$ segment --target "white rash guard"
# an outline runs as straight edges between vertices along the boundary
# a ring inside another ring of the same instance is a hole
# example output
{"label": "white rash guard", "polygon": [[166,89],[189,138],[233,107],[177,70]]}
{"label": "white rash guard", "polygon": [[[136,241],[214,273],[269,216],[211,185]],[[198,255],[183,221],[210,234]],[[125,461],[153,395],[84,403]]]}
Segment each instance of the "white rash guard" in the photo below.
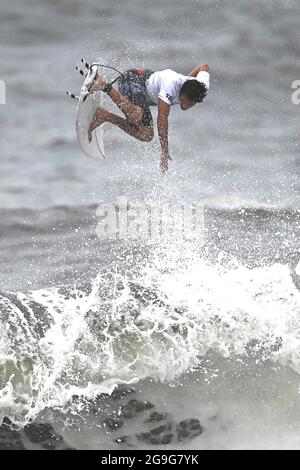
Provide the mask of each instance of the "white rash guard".
{"label": "white rash guard", "polygon": [[170,69],[166,69],[166,70],[154,72],[149,78],[146,83],[147,92],[152,103],[157,106],[159,98],[169,105],[179,104],[179,93],[180,89],[184,82],[188,80],[197,80],[205,85],[208,91],[210,84],[210,77],[208,72],[204,71],[199,72],[196,77],[192,77],[183,75],[176,72]]}

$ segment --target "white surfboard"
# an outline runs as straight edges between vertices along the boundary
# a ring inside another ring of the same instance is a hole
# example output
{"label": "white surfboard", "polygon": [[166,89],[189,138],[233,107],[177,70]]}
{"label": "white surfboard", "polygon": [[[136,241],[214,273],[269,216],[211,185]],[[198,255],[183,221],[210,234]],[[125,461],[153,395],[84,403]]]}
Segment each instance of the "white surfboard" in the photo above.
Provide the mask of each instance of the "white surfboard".
{"label": "white surfboard", "polygon": [[82,86],[77,106],[76,115],[76,125],[77,137],[80,147],[84,154],[90,158],[97,159],[105,158],[103,138],[103,125],[97,127],[95,131],[92,132],[91,136],[91,140],[89,139],[88,130],[95,114],[96,110],[101,104],[101,91],[97,92],[90,95],[84,100],[87,93],[87,88],[90,83],[94,81],[98,69],[98,65],[92,65],[89,70]]}

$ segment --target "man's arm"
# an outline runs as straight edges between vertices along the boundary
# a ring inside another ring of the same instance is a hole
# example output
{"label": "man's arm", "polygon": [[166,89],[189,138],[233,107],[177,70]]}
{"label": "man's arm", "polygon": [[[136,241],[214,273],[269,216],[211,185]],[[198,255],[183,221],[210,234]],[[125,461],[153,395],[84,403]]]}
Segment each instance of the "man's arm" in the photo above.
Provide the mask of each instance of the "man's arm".
{"label": "man's arm", "polygon": [[202,64],[198,65],[196,68],[195,67],[192,71],[189,75],[189,76],[196,77],[197,75],[200,71],[204,71],[209,72],[209,66],[206,64]]}
{"label": "man's arm", "polygon": [[160,141],[162,151],[160,163],[160,166],[163,171],[166,171],[168,168],[168,161],[170,158],[169,154],[168,141],[168,118],[170,111],[170,105],[169,105],[159,98],[158,101],[158,112],[157,123],[158,133]]}

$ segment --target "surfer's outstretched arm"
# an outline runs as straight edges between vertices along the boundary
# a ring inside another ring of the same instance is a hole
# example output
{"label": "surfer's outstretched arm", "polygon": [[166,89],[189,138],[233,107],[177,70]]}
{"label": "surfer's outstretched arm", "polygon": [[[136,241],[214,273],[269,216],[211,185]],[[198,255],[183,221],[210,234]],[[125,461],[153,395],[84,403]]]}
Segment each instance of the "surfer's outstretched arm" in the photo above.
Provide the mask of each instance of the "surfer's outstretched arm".
{"label": "surfer's outstretched arm", "polygon": [[169,105],[159,98],[158,103],[158,112],[157,123],[158,133],[162,150],[160,164],[161,169],[164,171],[168,170],[168,160],[171,159],[169,155],[168,138],[168,118],[170,111],[170,105]]}

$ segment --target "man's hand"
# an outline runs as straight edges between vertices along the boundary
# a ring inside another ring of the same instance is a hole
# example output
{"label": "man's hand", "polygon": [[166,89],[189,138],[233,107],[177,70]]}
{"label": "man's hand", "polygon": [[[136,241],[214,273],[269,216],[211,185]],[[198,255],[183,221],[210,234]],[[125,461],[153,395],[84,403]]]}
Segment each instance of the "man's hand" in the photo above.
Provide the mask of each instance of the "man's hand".
{"label": "man's hand", "polygon": [[164,172],[168,170],[168,161],[172,159],[168,153],[167,152],[163,152],[161,156],[160,163],[160,167],[163,173]]}
{"label": "man's hand", "polygon": [[189,76],[196,77],[199,72],[202,71],[209,72],[209,66],[206,64],[201,64],[199,65],[195,68],[193,69],[189,75]]}

